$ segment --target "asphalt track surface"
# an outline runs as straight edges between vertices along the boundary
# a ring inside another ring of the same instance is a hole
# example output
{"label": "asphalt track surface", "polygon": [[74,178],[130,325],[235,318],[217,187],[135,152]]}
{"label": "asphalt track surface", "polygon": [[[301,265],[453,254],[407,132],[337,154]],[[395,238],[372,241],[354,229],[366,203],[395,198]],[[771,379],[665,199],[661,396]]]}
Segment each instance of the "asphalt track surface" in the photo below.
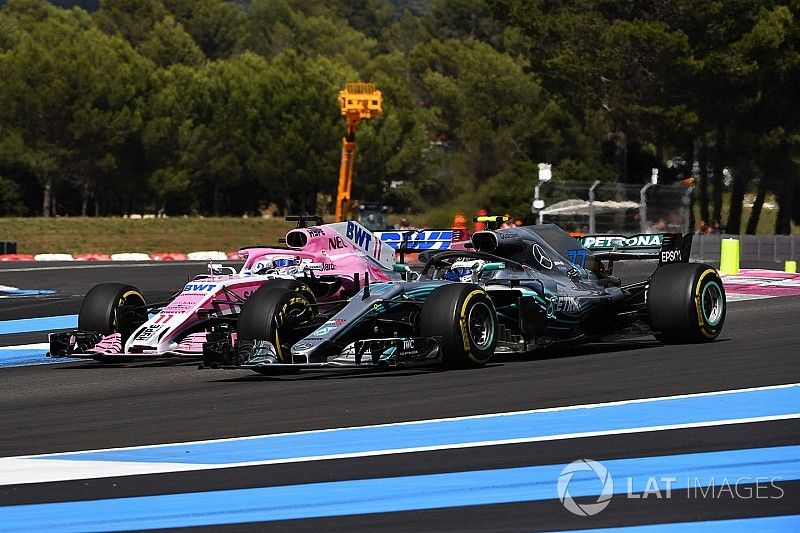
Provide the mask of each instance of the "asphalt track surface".
{"label": "asphalt track surface", "polygon": [[[799,297],[737,302],[729,306],[724,330],[718,342],[704,345],[662,346],[650,338],[563,348],[530,358],[500,359],[485,368],[466,371],[401,371],[370,373],[312,372],[286,377],[263,377],[243,371],[196,370],[196,362],[177,360],[109,365],[84,362],[0,369],[0,457],[224,438],[504,412],[787,384],[800,382]],[[580,458],[603,460],[800,445],[800,418],[728,425],[389,455],[86,480],[0,486],[0,506],[143,496],[471,471],[567,463]],[[367,499],[363,513],[346,516],[210,526],[213,530],[267,528],[282,531],[339,530],[356,529],[442,531],[577,529],[800,514],[800,480],[779,481],[782,499],[698,498],[678,491],[673,498],[616,498],[605,511],[589,518],[568,513],[556,497],[543,500],[370,514]],[[0,300],[0,320],[77,313],[82,295],[96,282],[127,281],[139,287],[150,301],[166,298],[190,276],[204,271],[203,263],[171,263],[143,266],[111,264],[74,265],[9,263],[0,266],[0,285],[57,290],[55,296]],[[44,341],[44,333],[4,335],[2,345]]]}

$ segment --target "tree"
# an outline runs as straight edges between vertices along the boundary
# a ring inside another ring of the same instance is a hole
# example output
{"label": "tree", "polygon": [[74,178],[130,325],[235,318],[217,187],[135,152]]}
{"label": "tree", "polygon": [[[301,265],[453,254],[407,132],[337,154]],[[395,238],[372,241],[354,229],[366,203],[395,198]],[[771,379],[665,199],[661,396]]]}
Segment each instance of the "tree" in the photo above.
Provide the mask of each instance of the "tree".
{"label": "tree", "polygon": [[13,46],[0,53],[0,75],[5,80],[0,89],[0,100],[5,104],[0,111],[0,123],[4,125],[5,134],[0,141],[0,153],[7,162],[22,168],[39,179],[43,190],[42,214],[46,216],[53,212],[52,195],[56,185],[68,184],[80,190],[81,212],[86,214],[89,199],[97,193],[102,183],[116,168],[118,151],[135,137],[140,125],[139,101],[148,77],[149,65],[121,38],[99,32],[86,12],[53,10],[46,18],[39,20],[28,17],[27,4],[19,3],[9,6],[1,15],[15,20],[22,29]]}

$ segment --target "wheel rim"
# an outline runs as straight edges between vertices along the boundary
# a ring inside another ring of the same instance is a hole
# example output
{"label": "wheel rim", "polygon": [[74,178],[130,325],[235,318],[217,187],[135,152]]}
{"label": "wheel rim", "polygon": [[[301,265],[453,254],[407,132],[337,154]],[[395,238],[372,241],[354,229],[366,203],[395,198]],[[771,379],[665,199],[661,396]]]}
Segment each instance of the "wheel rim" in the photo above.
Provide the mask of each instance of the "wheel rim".
{"label": "wheel rim", "polygon": [[721,321],[723,314],[725,302],[721,287],[716,282],[712,281],[704,285],[701,295],[701,307],[705,321],[711,326],[716,326]]}
{"label": "wheel rim", "polygon": [[494,321],[491,309],[484,302],[479,302],[472,306],[469,312],[467,326],[468,324],[468,334],[472,343],[480,350],[484,350],[490,347],[494,338]]}
{"label": "wheel rim", "polygon": [[310,305],[306,302],[301,303],[297,302],[289,305],[283,312],[275,327],[276,339],[279,345],[275,347],[283,358],[285,354],[289,354],[292,345],[305,336],[298,331],[308,320],[307,313],[313,313]]}

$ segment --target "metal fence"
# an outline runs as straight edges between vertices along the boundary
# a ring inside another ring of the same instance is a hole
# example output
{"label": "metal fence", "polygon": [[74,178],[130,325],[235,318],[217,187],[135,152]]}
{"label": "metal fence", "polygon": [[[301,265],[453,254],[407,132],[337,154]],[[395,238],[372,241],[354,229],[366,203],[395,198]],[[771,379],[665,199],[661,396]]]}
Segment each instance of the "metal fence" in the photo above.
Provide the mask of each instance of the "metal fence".
{"label": "metal fence", "polygon": [[738,239],[740,243],[740,262],[757,261],[770,261],[780,263],[787,260],[797,260],[800,255],[800,236],[780,235],[716,235],[695,235],[693,239],[691,257],[692,259],[708,261],[719,261],[720,257],[721,243],[722,238],[731,238]]}
{"label": "metal fence", "polygon": [[553,222],[567,230],[586,234],[603,233],[634,233],[687,232],[691,230],[691,200],[692,188],[679,183],[666,185],[656,184],[627,184],[595,181],[591,182],[559,181],[554,180],[537,185],[538,198],[533,199],[539,208],[532,204],[532,212],[537,215],[540,223]]}

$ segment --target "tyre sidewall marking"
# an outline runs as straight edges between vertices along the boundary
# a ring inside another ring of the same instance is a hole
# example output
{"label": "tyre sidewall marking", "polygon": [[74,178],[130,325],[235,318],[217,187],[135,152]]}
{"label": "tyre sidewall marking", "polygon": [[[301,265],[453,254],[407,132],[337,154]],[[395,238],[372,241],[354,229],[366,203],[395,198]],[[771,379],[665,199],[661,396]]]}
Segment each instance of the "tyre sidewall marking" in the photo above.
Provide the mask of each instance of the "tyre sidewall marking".
{"label": "tyre sidewall marking", "polygon": [[135,290],[130,290],[122,294],[122,295],[117,302],[117,304],[112,311],[113,313],[112,328],[116,333],[119,326],[117,316],[117,311],[119,308],[124,306],[126,300],[131,296],[138,296],[144,304],[144,297],[139,291]]}
{"label": "tyre sidewall marking", "polygon": [[468,294],[461,306],[461,310],[459,319],[459,323],[462,334],[463,345],[466,353],[471,360],[477,364],[484,364],[488,357],[482,359],[477,357],[473,354],[466,323],[467,312],[469,303],[472,298],[477,295],[485,295],[484,291],[480,290],[474,290]]}
{"label": "tyre sidewall marking", "polygon": [[288,308],[295,303],[299,303],[307,307],[308,301],[300,295],[298,290],[297,295],[293,295],[282,307],[280,311],[275,316],[275,322],[276,320],[274,331],[275,346],[276,352],[280,361],[286,363],[285,356],[281,347],[279,331],[279,324],[283,322],[284,315],[286,314]]}
{"label": "tyre sidewall marking", "polygon": [[[695,305],[700,332],[706,337],[710,339],[714,339],[715,334],[706,332],[706,324],[701,306],[701,290],[703,286],[703,280],[710,274],[715,276],[716,272],[714,269],[707,269],[701,274],[696,283],[695,292]],[[724,302],[724,293],[722,293],[723,299]],[[710,328],[715,327],[709,325]]]}

